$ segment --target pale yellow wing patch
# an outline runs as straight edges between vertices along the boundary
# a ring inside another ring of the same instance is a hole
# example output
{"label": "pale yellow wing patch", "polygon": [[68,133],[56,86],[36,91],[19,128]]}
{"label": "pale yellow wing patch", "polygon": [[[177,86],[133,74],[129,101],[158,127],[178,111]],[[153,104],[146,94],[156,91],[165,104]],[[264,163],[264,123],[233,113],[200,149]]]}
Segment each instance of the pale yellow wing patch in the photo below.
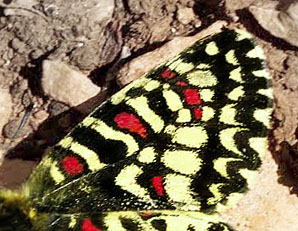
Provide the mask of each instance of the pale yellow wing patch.
{"label": "pale yellow wing patch", "polygon": [[149,123],[154,131],[158,133],[159,131],[160,133],[164,126],[164,121],[155,113],[150,108],[148,104],[148,100],[146,97],[142,96],[139,97],[131,99],[130,99],[125,103],[127,104],[136,110],[138,114],[139,115],[148,123]]}
{"label": "pale yellow wing patch", "polygon": [[206,46],[205,51],[208,55],[212,56],[218,54],[219,52],[219,50],[215,42],[213,41],[211,42],[209,42]]}
{"label": "pale yellow wing patch", "polygon": [[178,111],[178,117],[176,121],[176,122],[181,123],[190,122],[192,118],[191,117],[191,113],[189,109],[184,108]]}
{"label": "pale yellow wing patch", "polygon": [[215,110],[212,108],[208,106],[204,106],[203,109],[202,117],[202,121],[206,122],[207,121],[213,118],[215,114]]}
{"label": "pale yellow wing patch", "polygon": [[273,89],[272,88],[269,88],[265,89],[261,89],[256,92],[267,97],[273,99]]}
{"label": "pale yellow wing patch", "polygon": [[243,89],[243,86],[240,86],[234,89],[228,94],[228,98],[235,101],[239,100],[239,98],[244,96],[245,93]]}
{"label": "pale yellow wing patch", "polygon": [[270,79],[270,76],[267,70],[263,69],[261,70],[254,71],[251,73],[257,77],[262,77],[268,79]]}
{"label": "pale yellow wing patch", "polygon": [[226,178],[230,178],[229,177],[227,170],[227,166],[229,162],[235,161],[239,161],[239,159],[233,158],[229,158],[221,157],[217,159],[216,158],[213,162],[214,168],[219,174],[220,172],[220,175]]}
{"label": "pale yellow wing patch", "polygon": [[172,141],[175,143],[183,144],[190,147],[199,148],[208,141],[208,137],[207,133],[204,129],[203,127],[198,126],[196,127],[184,127],[178,128],[175,132],[174,137],[173,135]]}
{"label": "pale yellow wing patch", "polygon": [[169,65],[169,69],[174,70],[178,73],[181,74],[183,74],[194,69],[194,64],[190,63],[184,63],[182,59],[178,59],[178,60]]}
{"label": "pale yellow wing patch", "polygon": [[119,92],[113,95],[110,99],[111,103],[115,105],[116,105],[122,102],[127,98],[126,93],[133,88],[144,86],[150,82],[152,81],[144,76],[143,76],[141,77],[125,87]]}
{"label": "pale yellow wing patch", "polygon": [[171,90],[164,90],[163,92],[163,96],[165,99],[168,106],[170,110],[174,111],[178,111],[178,110],[183,108],[183,105],[179,95],[175,92]]}
{"label": "pale yellow wing patch", "polygon": [[249,139],[249,143],[250,147],[256,151],[262,159],[265,155],[268,151],[268,139],[265,137],[253,137]]}
{"label": "pale yellow wing patch", "polygon": [[161,160],[168,167],[174,170],[183,174],[194,174],[200,170],[201,163],[202,161],[201,159],[197,157],[197,153],[191,151],[177,150],[172,150],[174,151],[167,150],[164,154]]}
{"label": "pale yellow wing patch", "polygon": [[209,89],[203,89],[200,91],[200,95],[203,101],[206,102],[211,102],[214,100],[212,99],[214,95],[214,91]]}
{"label": "pale yellow wing patch", "polygon": [[220,116],[219,121],[225,123],[225,124],[236,125],[241,125],[241,123],[237,122],[235,118],[237,113],[237,110],[234,108],[235,104],[229,104],[225,106],[221,109],[221,113]]}
{"label": "pale yellow wing patch", "polygon": [[96,171],[106,166],[106,164],[100,162],[99,157],[98,159],[98,154],[91,150],[86,146],[82,145],[75,141],[70,137],[67,137],[60,141],[60,143],[59,143],[63,148],[71,150],[71,151],[80,156],[85,160],[88,165],[88,168],[92,171]]}
{"label": "pale yellow wing patch", "polygon": [[146,163],[152,163],[155,159],[157,155],[157,153],[155,151],[154,147],[147,147],[140,151],[140,152],[138,156],[138,160],[141,162]]}
{"label": "pale yellow wing patch", "polygon": [[238,61],[235,55],[235,50],[231,50],[227,52],[225,56],[227,62],[234,65],[239,65]]}
{"label": "pale yellow wing patch", "polygon": [[[133,164],[122,169],[115,179],[116,186],[117,185],[118,185],[123,189],[131,193],[140,198],[142,198],[142,200],[150,201],[151,199],[147,191],[143,187],[139,186],[139,185],[136,180],[138,176],[142,174],[143,172],[140,167],[137,166]],[[132,184],[135,187],[131,187]]]}
{"label": "pale yellow wing patch", "polygon": [[256,120],[261,122],[265,126],[269,129],[270,127],[270,117],[272,113],[272,108],[268,108],[264,109],[259,109],[255,110],[253,115]]}
{"label": "pale yellow wing patch", "polygon": [[213,75],[211,71],[201,70],[197,70],[192,72],[191,73],[187,74],[187,79],[188,79],[190,84],[201,87],[211,87],[217,84],[217,78]]}
{"label": "pale yellow wing patch", "polygon": [[241,73],[241,67],[239,67],[235,69],[230,72],[229,77],[231,79],[239,83],[243,83],[243,81]]}
{"label": "pale yellow wing patch", "polygon": [[54,181],[58,184],[64,181],[65,179],[64,175],[62,173],[58,167],[57,164],[59,164],[55,161],[51,163],[50,168],[50,175]]}
{"label": "pale yellow wing patch", "polygon": [[147,83],[144,87],[145,90],[147,91],[151,91],[156,89],[160,86],[160,82],[155,80],[151,80],[151,81]]}
{"label": "pale yellow wing patch", "polygon": [[236,133],[248,129],[245,129],[237,127],[231,127],[233,128],[228,128],[221,131],[220,131],[219,135],[221,143],[226,149],[235,153],[239,155],[239,156],[243,156],[243,153],[237,149],[235,142],[234,137]]}
{"label": "pale yellow wing patch", "polygon": [[251,34],[250,34],[247,32],[243,30],[236,30],[237,34],[236,41],[240,41],[246,39],[250,39],[252,38]]}
{"label": "pale yellow wing patch", "polygon": [[164,186],[168,195],[170,199],[171,200],[175,202],[180,202],[186,205],[182,207],[182,209],[189,210],[199,210],[200,206],[200,205],[199,201],[195,200],[193,196],[194,195],[191,195],[192,190],[190,189],[192,180],[188,177],[176,174],[168,174],[165,178],[165,186]]}
{"label": "pale yellow wing patch", "polygon": [[224,193],[223,195],[220,191],[220,188],[224,185],[223,183],[219,183],[215,184],[216,183],[212,184],[209,187],[210,192],[213,194],[213,197],[209,197],[207,202],[209,205],[216,204],[221,200],[223,199]]}
{"label": "pale yellow wing patch", "polygon": [[260,46],[256,46],[255,48],[249,51],[246,55],[247,57],[252,58],[260,58],[265,59],[264,53],[261,47]]}

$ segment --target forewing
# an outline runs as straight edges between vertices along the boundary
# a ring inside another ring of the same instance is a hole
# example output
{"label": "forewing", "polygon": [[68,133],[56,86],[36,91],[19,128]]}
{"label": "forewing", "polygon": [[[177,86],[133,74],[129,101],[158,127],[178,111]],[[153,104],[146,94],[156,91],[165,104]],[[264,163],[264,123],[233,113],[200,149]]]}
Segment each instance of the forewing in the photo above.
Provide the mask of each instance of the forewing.
{"label": "forewing", "polygon": [[248,182],[261,164],[261,158],[267,151],[267,137],[272,106],[272,91],[268,73],[264,68],[264,57],[262,51],[244,31],[225,31],[197,43],[169,62],[144,76],[119,92],[73,129],[71,133],[60,142],[35,170],[28,183],[37,210],[44,212],[56,212],[70,214],[102,211],[159,210],[159,209],[210,212],[217,211],[221,208],[227,206],[230,199],[245,191]]}
{"label": "forewing", "polygon": [[232,231],[232,229],[226,224],[219,222],[215,222],[213,218],[196,212],[166,211],[153,211],[143,212],[127,211],[125,212],[118,212],[96,213],[85,215],[81,214],[71,215],[53,215],[49,217],[49,226],[48,231],[60,230],[67,231],[129,231],[165,231],[163,230],[172,231],[184,231],[188,230],[195,231]]}

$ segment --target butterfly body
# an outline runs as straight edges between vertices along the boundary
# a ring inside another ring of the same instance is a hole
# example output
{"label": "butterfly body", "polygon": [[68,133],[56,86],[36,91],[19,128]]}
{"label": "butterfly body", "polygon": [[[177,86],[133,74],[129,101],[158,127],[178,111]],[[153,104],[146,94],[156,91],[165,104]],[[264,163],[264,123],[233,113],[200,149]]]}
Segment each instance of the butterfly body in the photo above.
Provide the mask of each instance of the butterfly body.
{"label": "butterfly body", "polygon": [[[218,230],[233,230],[230,226],[216,220],[215,215],[226,207],[247,189],[247,183],[253,176],[261,165],[261,159],[267,150],[267,135],[270,128],[270,116],[272,109],[272,92],[269,75],[264,68],[264,57],[261,50],[247,33],[239,31],[224,31],[195,44],[170,61],[132,83],[113,96],[79,124],[64,138],[60,141],[35,169],[21,193],[2,193],[3,208],[11,208],[17,207],[15,220],[22,219],[29,226],[28,230],[70,230],[87,231],[120,230],[126,231],[151,230],[193,230],[197,231]],[[0,218],[0,230],[2,230],[1,217],[5,215],[5,209],[1,209]],[[16,205],[16,200],[10,195],[15,195],[23,205]],[[5,223],[5,230],[10,230]]]}

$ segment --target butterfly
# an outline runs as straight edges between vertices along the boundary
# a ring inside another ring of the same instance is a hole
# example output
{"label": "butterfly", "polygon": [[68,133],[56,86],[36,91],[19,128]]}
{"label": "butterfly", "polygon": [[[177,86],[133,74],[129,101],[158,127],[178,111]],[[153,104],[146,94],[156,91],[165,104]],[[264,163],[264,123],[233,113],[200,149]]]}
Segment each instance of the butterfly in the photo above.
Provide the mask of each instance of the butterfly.
{"label": "butterfly", "polygon": [[231,226],[222,222],[216,217],[217,213],[236,203],[235,200],[248,189],[247,184],[260,167],[262,157],[267,151],[267,137],[270,126],[270,116],[272,112],[272,91],[270,77],[264,66],[264,53],[248,33],[238,30],[226,30],[199,41],[169,61],[125,87],[96,109],[59,142],[34,170],[26,184],[18,191],[0,190],[0,230],[35,230],[118,231],[187,231],[219,231],[234,230]]}

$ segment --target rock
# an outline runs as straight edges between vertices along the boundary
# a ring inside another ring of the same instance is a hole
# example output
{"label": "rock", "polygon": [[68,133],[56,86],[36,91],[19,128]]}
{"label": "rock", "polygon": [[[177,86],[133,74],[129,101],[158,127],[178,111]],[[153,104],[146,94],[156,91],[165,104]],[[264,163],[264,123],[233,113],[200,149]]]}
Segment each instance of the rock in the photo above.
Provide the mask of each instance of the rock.
{"label": "rock", "polygon": [[42,65],[43,73],[41,83],[43,89],[45,94],[57,101],[59,101],[69,105],[73,107],[79,105],[98,94],[100,92],[101,88],[93,84],[91,80],[87,78],[84,74],[71,68],[67,65],[59,61],[55,61],[45,60]]}
{"label": "rock", "polygon": [[14,51],[21,53],[25,51],[25,45],[26,47],[25,43],[24,43],[17,38],[15,38],[11,40],[11,46]]}
{"label": "rock", "polygon": [[42,110],[35,112],[33,115],[34,119],[37,120],[38,123],[40,123],[44,121],[48,118],[49,114],[45,111],[43,110]]}
{"label": "rock", "polygon": [[114,12],[115,5],[115,1],[113,0],[98,0],[96,5],[92,8],[88,14],[91,19],[92,17],[94,21],[101,21],[112,18],[112,16]]}
{"label": "rock", "polygon": [[86,45],[80,46],[76,48],[72,51],[70,56],[69,56],[71,64],[78,67],[81,70],[91,70],[96,68],[99,64],[101,62],[99,52],[95,47],[97,47],[96,42],[91,42],[87,44]]}
{"label": "rock", "polygon": [[48,108],[48,110],[51,118],[52,117],[56,116],[58,115],[70,109],[69,108],[67,105],[66,105],[60,102],[52,101],[54,102],[51,102]]}
{"label": "rock", "polygon": [[7,138],[11,139],[15,139],[27,136],[28,134],[32,132],[32,128],[25,117],[25,113],[23,113],[19,118],[12,120],[4,126],[3,131],[3,135]]}
{"label": "rock", "polygon": [[298,1],[294,2],[283,7],[281,5],[278,1],[266,1],[260,0],[255,2],[252,6],[249,7],[249,11],[253,14],[256,19],[261,26],[275,36],[283,39],[294,46],[298,46]]}
{"label": "rock", "polygon": [[248,186],[249,190],[239,201],[236,206],[229,208],[221,213],[221,216],[225,222],[229,223],[235,230],[248,231],[264,230],[269,231],[297,231],[298,201],[296,195],[290,195],[287,188],[278,183],[278,177],[276,173],[277,167],[269,151],[265,156],[260,170],[251,185]]}
{"label": "rock", "polygon": [[0,4],[1,7],[9,7],[7,6],[14,8],[22,8],[29,9],[33,7],[33,6],[38,4],[38,1],[34,0],[25,0],[27,1],[19,0],[7,0],[5,1],[1,1]]}
{"label": "rock", "polygon": [[2,132],[4,125],[7,124],[10,118],[12,111],[12,101],[11,96],[9,90],[10,89],[0,88],[0,131]]}
{"label": "rock", "polygon": [[192,8],[184,7],[186,8],[179,8],[178,11],[178,19],[181,23],[186,25],[190,23],[191,23],[191,21],[195,20],[196,17]]}
{"label": "rock", "polygon": [[29,54],[29,58],[34,59],[36,59],[40,57],[43,53],[43,51],[42,50],[37,48],[38,49],[36,49],[30,52],[32,53]]}

